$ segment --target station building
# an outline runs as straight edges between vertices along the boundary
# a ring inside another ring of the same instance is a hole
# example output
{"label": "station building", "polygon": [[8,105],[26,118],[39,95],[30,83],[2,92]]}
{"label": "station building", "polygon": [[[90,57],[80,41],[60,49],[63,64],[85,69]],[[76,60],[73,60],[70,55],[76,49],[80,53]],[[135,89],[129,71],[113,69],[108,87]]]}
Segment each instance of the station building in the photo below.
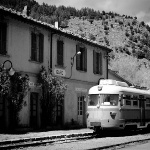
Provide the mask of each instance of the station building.
{"label": "station building", "polygon": [[[63,106],[58,106],[57,109],[58,113],[57,114],[60,119],[61,117],[61,125],[71,124],[73,122],[81,126],[86,126],[86,116],[87,94],[90,87],[98,83],[99,78],[108,78],[108,62],[107,55],[112,50],[108,48],[88,39],[84,38],[77,34],[75,34],[70,31],[62,29],[47,23],[36,20],[26,15],[4,7],[0,5],[0,64],[9,59],[12,62],[14,70],[23,74],[28,74],[30,79],[29,83],[30,89],[27,95],[24,99],[24,104],[19,116],[20,120],[19,126],[24,127],[36,127],[40,128],[42,124],[41,117],[42,111],[40,103],[41,89],[37,82],[37,75],[43,65],[48,71],[49,68],[52,69],[53,75],[62,77],[67,85],[67,89],[65,93],[64,101]],[[0,122],[3,122],[3,127],[9,128],[9,121],[11,116],[9,115],[8,102],[0,98]],[[31,123],[34,118],[34,125]]]}

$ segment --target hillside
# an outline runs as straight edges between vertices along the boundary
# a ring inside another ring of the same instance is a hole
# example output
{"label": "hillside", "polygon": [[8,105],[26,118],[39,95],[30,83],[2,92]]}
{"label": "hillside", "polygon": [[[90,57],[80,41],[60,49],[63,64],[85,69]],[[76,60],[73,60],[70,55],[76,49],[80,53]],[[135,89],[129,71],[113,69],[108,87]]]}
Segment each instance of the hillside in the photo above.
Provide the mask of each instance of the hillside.
{"label": "hillside", "polygon": [[0,1],[0,5],[10,8],[14,9],[21,12],[26,4],[28,7],[28,15],[36,19],[53,24],[58,20],[60,27],[75,33],[79,34],[83,37],[85,37],[107,47],[111,48],[114,51],[110,54],[109,61],[109,68],[117,72],[121,76],[135,85],[142,86],[150,88],[150,55],[150,27],[143,22],[139,22],[136,17],[133,17],[125,15],[120,15],[114,12],[96,11],[92,9],[88,8],[83,8],[80,10],[70,7],[61,6],[57,7],[48,5],[44,3],[40,6],[35,0],[7,0],[3,1]]}
{"label": "hillside", "polygon": [[135,56],[139,59],[145,58],[149,60],[150,59],[149,55],[150,49],[150,34],[149,30],[150,28],[143,23],[145,22],[138,22],[136,18],[132,19],[123,17],[124,16],[116,16],[116,17],[103,20],[91,20],[94,22],[90,22],[90,20],[81,18],[81,19],[74,17],[68,20],[68,29],[72,31],[73,32],[77,33],[84,37],[94,40],[103,45],[108,46],[114,50],[116,52],[120,52]]}

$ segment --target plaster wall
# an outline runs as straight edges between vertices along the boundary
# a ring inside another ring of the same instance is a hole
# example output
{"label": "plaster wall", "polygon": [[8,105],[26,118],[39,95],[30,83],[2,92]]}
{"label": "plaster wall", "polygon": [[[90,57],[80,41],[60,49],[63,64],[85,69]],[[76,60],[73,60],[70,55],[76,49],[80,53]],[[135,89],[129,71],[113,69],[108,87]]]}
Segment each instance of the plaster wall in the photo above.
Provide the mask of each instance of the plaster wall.
{"label": "plaster wall", "polygon": [[[57,68],[61,68],[65,70],[66,74],[65,78],[66,77],[70,77],[71,73],[71,57],[73,57],[75,55],[76,51],[76,45],[80,42],[64,37],[60,37],[55,35],[53,39],[53,69]],[[93,71],[93,50],[100,50],[103,56],[106,55],[106,51],[101,49],[96,49],[98,48],[94,47],[84,44],[87,49],[87,72],[81,71],[76,70],[76,58],[75,56],[74,63],[72,70],[72,74],[71,79],[81,80],[82,81],[93,82],[97,83],[99,78],[106,78],[107,74],[107,69],[106,71],[107,66],[107,62],[105,58],[103,57],[102,61],[102,65],[103,71],[102,75],[94,74]],[[57,39],[61,38],[64,42],[64,67],[57,66]]]}

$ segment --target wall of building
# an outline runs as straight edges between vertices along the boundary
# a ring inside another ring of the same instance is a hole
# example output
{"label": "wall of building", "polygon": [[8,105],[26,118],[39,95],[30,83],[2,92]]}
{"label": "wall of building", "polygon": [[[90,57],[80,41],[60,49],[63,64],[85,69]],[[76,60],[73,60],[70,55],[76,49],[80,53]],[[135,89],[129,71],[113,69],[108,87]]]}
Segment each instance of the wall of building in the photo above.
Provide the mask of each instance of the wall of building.
{"label": "wall of building", "polygon": [[[75,56],[74,62],[74,66],[73,66],[71,79],[81,80],[82,81],[93,82],[97,83],[100,77],[101,78],[106,78],[107,74],[106,67],[107,69],[107,65],[106,60],[103,56],[103,59],[102,65],[103,70],[103,74],[101,75],[97,75],[93,73],[93,52],[94,48],[96,51],[97,49],[97,48],[84,44],[87,49],[87,72],[81,71],[77,71],[76,68],[76,58]],[[64,77],[69,77],[71,73],[71,57],[73,57],[75,55],[76,51],[76,46],[79,42],[72,39],[69,39],[65,37],[61,37],[60,35],[61,38],[64,42],[64,68],[61,69],[64,69],[66,73],[66,76]],[[60,66],[57,66],[57,39],[60,37],[56,35],[53,38],[53,71],[56,68],[61,68]],[[102,52],[102,56],[106,55],[106,51],[101,49],[98,49]]]}
{"label": "wall of building", "polygon": [[25,24],[25,23],[10,19],[9,21],[8,28],[8,55],[10,55],[10,58],[13,64],[15,70],[25,72],[36,74],[35,73],[39,72],[41,65],[48,66],[48,62],[50,54],[49,53],[50,46],[49,42],[50,43],[47,31],[41,28],[36,27],[40,32],[44,34],[44,59],[43,63],[40,63],[31,61],[30,56],[31,58],[31,31],[34,27],[34,26],[27,24]]}
{"label": "wall of building", "polygon": [[[41,89],[36,86],[37,78],[36,76],[40,69],[42,65],[46,68],[50,65],[50,61],[51,55],[50,57],[51,46],[50,31],[39,27],[16,20],[7,17],[8,24],[7,41],[7,52],[8,52],[7,56],[1,56],[0,64],[1,63],[8,59],[12,61],[13,67],[17,72],[21,72],[23,74],[28,74],[30,79],[30,89],[28,93],[24,99],[23,107],[19,115],[20,117],[20,125],[24,127],[30,127],[31,120],[30,119],[30,95],[33,91],[39,93],[38,101],[38,105],[37,126],[40,127],[41,125],[41,117],[40,119],[41,114],[40,101],[39,101],[41,93]],[[103,56],[105,55],[106,55],[106,51],[101,49],[97,49],[96,47],[90,46],[84,43],[82,43],[87,49],[87,72],[81,71],[76,71],[76,57],[75,57],[73,66],[72,71],[72,77],[71,74],[71,57],[75,56],[76,50],[76,45],[80,42],[70,38],[54,34],[52,42],[52,67],[54,76],[54,69],[58,68],[64,70],[66,74],[63,78],[64,78],[65,82],[68,86],[65,95],[63,115],[63,124],[69,123],[73,120],[79,124],[78,111],[78,96],[85,96],[84,103],[83,125],[87,124],[86,123],[86,103],[87,95],[89,88],[97,84],[100,78],[107,78],[107,60],[103,57],[102,64],[103,71],[102,75],[97,75],[93,73],[93,50],[100,50]],[[31,54],[31,30],[34,30],[34,27],[42,33],[44,34],[44,59],[43,63],[34,62],[30,60]],[[64,43],[64,67],[57,66],[57,39],[59,38],[63,39]],[[9,124],[9,121],[6,122]]]}
{"label": "wall of building", "polygon": [[[33,92],[41,93],[41,92],[38,87],[37,88],[35,84],[33,84],[37,82],[37,73],[39,72],[42,65],[48,68],[48,65],[50,57],[50,43],[49,32],[46,30],[42,28],[36,27],[40,32],[44,34],[44,59],[43,63],[39,63],[37,62],[31,61],[30,56],[31,58],[31,30],[33,30],[34,26],[8,17],[6,19],[8,23],[7,28],[7,55],[1,55],[0,58],[0,63],[2,63],[6,60],[11,60],[14,70],[23,74],[28,74],[30,79],[30,89],[28,93],[24,99],[24,102],[23,107],[19,114],[20,118],[20,126],[27,127],[31,126],[30,125],[30,93]],[[40,107],[38,104],[38,113],[39,111],[38,118],[38,125],[39,127],[41,123],[40,118]],[[6,119],[6,126],[9,126],[9,117],[7,116]],[[5,66],[6,68],[10,66],[6,62]],[[8,115],[8,110],[6,115]]]}
{"label": "wall of building", "polygon": [[[62,36],[54,35],[53,38],[53,68],[53,73],[55,76],[54,70],[57,69],[61,69],[65,71],[66,75],[63,77],[67,85],[67,89],[65,94],[64,107],[64,124],[67,124],[72,122],[72,118],[76,123],[80,124],[78,118],[78,96],[83,95],[84,94],[87,101],[88,89],[97,84],[99,79],[102,78],[107,78],[107,60],[103,57],[102,61],[102,65],[103,71],[102,75],[94,74],[93,71],[93,50],[97,50],[97,48],[84,44],[83,44],[87,49],[87,72],[81,71],[76,70],[76,56],[74,59],[74,64],[72,70],[72,76],[70,76],[71,74],[71,57],[75,56],[76,50],[76,45],[80,42]],[[59,39],[63,40],[64,44],[64,67],[57,66],[57,39]],[[83,124],[81,125],[86,125],[86,107],[87,103],[85,100],[84,104],[83,119]],[[105,54],[106,56],[106,51],[101,49],[99,49],[104,57]]]}
{"label": "wall of building", "polygon": [[90,88],[95,85],[94,81],[93,83],[80,81],[78,80],[66,80],[66,82],[65,82],[67,85],[67,90],[65,94],[64,109],[65,107],[64,112],[64,124],[66,123],[70,123],[72,119],[76,122],[79,123],[78,116],[78,96],[85,96],[84,102],[83,103],[84,107],[83,114],[83,125],[87,124],[86,123],[86,109],[88,96],[88,92],[89,88]]}

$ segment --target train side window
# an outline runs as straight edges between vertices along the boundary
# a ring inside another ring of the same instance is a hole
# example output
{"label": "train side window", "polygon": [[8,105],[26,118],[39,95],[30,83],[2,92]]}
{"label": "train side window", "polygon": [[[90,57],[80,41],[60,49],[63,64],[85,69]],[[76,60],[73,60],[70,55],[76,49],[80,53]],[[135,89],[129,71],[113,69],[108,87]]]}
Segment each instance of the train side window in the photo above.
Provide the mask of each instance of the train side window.
{"label": "train side window", "polygon": [[131,101],[130,100],[126,100],[126,105],[131,105]]}
{"label": "train side window", "polygon": [[129,95],[123,95],[123,99],[125,99],[130,100],[131,98],[131,96]]}
{"label": "train side window", "polygon": [[96,106],[98,103],[99,95],[97,94],[92,94],[88,96],[88,106]]}
{"label": "train side window", "polygon": [[150,107],[150,98],[146,98],[146,107]]}
{"label": "train side window", "polygon": [[125,99],[125,104],[129,106],[131,105],[131,95],[123,95],[123,99]]}
{"label": "train side window", "polygon": [[138,106],[138,101],[137,100],[133,100],[133,106]]}
{"label": "train side window", "polygon": [[101,105],[105,105],[116,106],[118,105],[119,95],[120,94],[101,94],[100,97],[101,101]]}
{"label": "train side window", "polygon": [[133,105],[133,106],[137,107],[135,106],[138,106],[138,96],[134,95],[132,95]]}

